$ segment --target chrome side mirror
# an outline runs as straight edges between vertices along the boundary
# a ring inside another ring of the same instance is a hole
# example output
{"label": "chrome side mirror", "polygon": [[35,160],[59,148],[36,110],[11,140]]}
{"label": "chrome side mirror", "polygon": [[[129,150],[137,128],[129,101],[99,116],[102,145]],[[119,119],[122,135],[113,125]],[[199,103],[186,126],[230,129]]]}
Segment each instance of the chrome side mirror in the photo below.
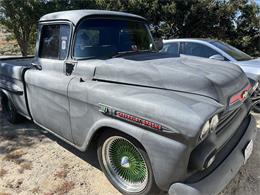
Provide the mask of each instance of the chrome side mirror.
{"label": "chrome side mirror", "polygon": [[218,54],[214,55],[213,55],[208,58],[211,59],[212,59],[220,61],[225,61],[225,59],[222,55]]}

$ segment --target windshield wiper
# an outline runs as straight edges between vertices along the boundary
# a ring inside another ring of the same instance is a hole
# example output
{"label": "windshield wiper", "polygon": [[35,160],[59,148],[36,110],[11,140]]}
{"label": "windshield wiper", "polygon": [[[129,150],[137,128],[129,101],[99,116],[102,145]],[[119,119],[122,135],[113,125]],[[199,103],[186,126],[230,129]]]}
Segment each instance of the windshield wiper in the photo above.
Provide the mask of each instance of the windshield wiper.
{"label": "windshield wiper", "polygon": [[117,54],[112,56],[112,58],[115,58],[124,56],[130,54],[142,53],[149,52],[155,52],[155,50],[138,50],[136,51],[129,51],[117,52]]}

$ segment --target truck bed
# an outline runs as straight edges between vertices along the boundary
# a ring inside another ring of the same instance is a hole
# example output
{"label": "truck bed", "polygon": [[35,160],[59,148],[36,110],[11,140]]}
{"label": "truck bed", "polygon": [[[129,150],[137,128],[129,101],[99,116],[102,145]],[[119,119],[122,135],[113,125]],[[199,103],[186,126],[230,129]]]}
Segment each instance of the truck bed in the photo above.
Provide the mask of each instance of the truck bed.
{"label": "truck bed", "polygon": [[16,65],[29,65],[33,60],[34,56],[24,57],[17,57],[19,56],[15,57],[17,56],[13,57],[6,57],[2,56],[4,57],[0,57],[0,64],[3,63],[11,64]]}
{"label": "truck bed", "polygon": [[25,88],[23,80],[23,73],[24,68],[29,67],[32,62],[34,58],[30,56],[31,57],[16,57],[0,58],[0,88],[4,90],[3,91],[12,101],[16,108],[19,113],[27,117],[29,116],[28,110],[26,104],[25,92]]}

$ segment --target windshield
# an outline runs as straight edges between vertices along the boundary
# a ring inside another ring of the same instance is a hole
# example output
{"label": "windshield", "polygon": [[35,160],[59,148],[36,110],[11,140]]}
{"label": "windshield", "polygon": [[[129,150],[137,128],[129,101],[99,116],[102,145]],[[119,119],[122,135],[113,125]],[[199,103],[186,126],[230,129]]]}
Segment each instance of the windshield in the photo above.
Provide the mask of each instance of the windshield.
{"label": "windshield", "polygon": [[154,50],[154,45],[151,37],[149,31],[148,26],[144,22],[122,19],[102,19],[97,18],[93,19],[86,19],[82,21],[77,30],[75,44],[74,53],[74,57],[79,58],[110,58],[124,52],[128,53],[134,52],[138,52]]}
{"label": "windshield", "polygon": [[236,60],[238,61],[242,61],[251,60],[252,58],[252,57],[238,49],[228,44],[222,42],[216,41],[215,42],[211,42],[211,44],[212,44],[225,52]]}

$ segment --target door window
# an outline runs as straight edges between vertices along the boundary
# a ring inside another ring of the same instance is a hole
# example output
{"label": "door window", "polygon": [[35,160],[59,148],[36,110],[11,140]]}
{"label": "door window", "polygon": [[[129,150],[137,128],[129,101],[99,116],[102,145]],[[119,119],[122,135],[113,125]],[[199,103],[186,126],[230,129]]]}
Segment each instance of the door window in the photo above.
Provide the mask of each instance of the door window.
{"label": "door window", "polygon": [[71,26],[62,24],[63,25],[57,24],[59,25],[45,25],[42,27],[41,34],[40,44],[39,55],[40,58],[55,59],[63,60],[66,58],[68,51],[70,31],[70,27]]}
{"label": "door window", "polygon": [[182,44],[182,52],[180,53],[187,55],[202,57],[208,58],[214,55],[219,54],[218,52],[207,46],[199,43],[185,42],[183,43]]}

